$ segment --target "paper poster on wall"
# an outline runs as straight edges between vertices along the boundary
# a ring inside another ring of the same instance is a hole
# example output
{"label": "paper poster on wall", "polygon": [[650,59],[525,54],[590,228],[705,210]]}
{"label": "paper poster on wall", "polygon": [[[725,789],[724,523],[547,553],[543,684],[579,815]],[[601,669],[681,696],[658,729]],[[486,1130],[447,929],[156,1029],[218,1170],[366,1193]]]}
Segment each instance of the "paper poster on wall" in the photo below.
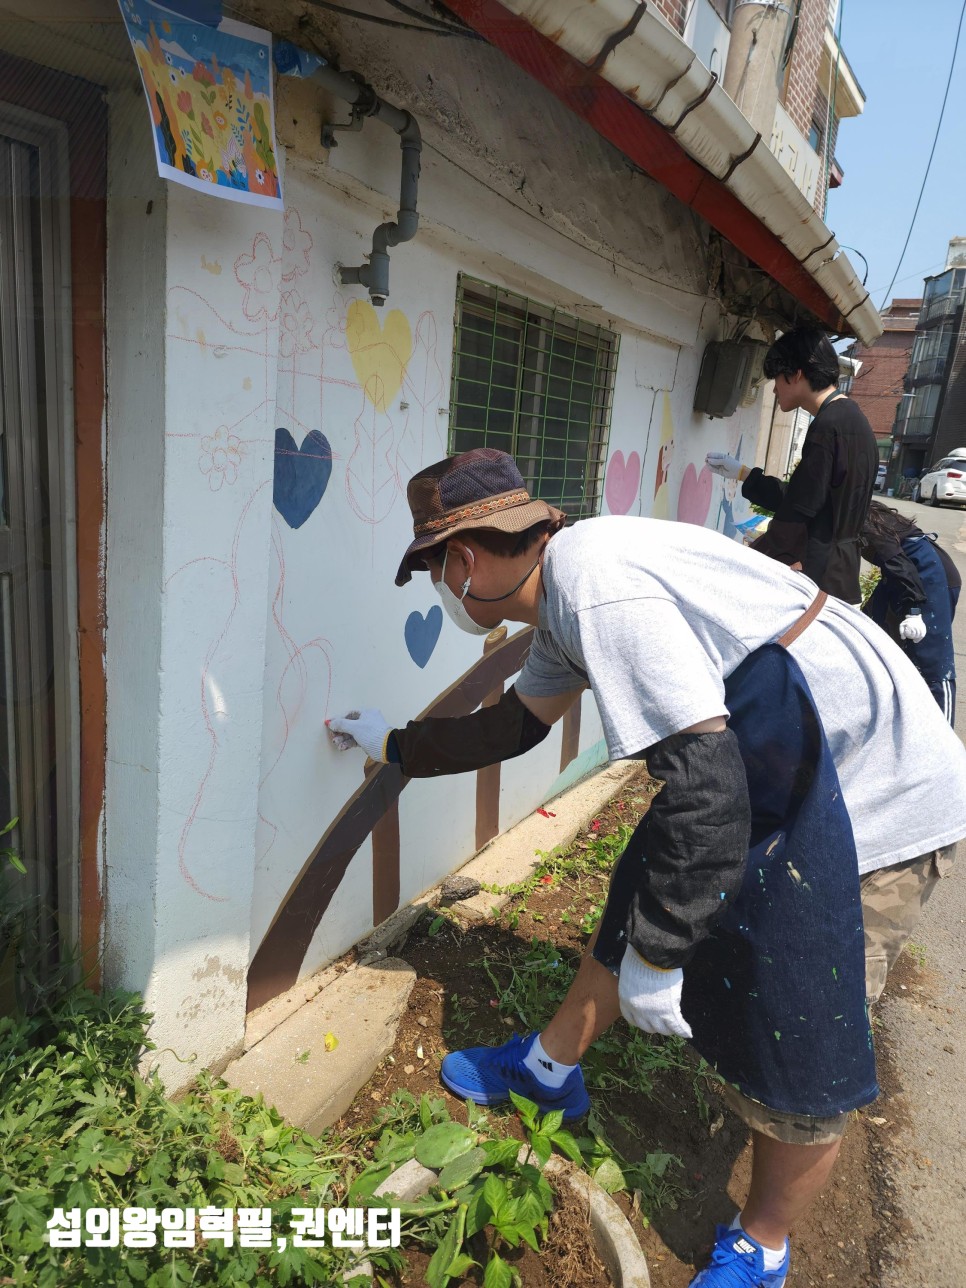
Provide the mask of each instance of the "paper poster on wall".
{"label": "paper poster on wall", "polygon": [[151,116],[159,175],[207,194],[262,207],[282,209],[281,189],[274,137],[271,34],[226,18],[216,28],[148,0],[118,0],[141,76]]}

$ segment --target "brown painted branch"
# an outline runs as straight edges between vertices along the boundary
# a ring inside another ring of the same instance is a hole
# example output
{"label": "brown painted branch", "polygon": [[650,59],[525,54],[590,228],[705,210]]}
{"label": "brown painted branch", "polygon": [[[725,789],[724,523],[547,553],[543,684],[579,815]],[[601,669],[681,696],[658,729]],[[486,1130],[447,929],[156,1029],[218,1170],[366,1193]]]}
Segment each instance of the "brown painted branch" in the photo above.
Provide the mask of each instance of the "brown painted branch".
{"label": "brown painted branch", "polygon": [[[248,981],[248,1011],[254,1010],[294,984],[310,942],[351,861],[376,824],[397,801],[407,782],[398,765],[379,765],[338,814],[290,886],[250,965]],[[532,639],[533,629],[527,628],[502,643],[463,674],[420,715],[446,717],[465,715],[474,711],[495,687],[515,674],[523,664]]]}

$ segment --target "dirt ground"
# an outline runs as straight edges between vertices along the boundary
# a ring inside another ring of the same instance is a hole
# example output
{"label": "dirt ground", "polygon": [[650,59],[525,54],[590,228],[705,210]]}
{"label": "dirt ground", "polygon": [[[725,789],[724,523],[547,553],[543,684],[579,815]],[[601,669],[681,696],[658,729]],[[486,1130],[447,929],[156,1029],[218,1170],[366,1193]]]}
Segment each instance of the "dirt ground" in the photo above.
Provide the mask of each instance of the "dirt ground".
{"label": "dirt ground", "polygon": [[[562,961],[576,962],[588,937],[573,912],[574,905],[599,903],[606,890],[606,879],[597,875],[574,886],[544,884],[526,899],[526,910],[480,923],[463,922],[455,903],[442,922],[428,915],[415,927],[400,953],[417,971],[417,980],[391,1057],[360,1094],[343,1124],[355,1126],[370,1117],[397,1088],[448,1096],[453,1116],[463,1118],[462,1105],[443,1090],[438,1074],[441,1059],[451,1048],[503,1042],[514,1032],[528,1032],[517,1017],[502,1015],[484,961],[501,977],[502,964],[537,940],[553,942]],[[631,1163],[656,1152],[675,1156],[658,1207],[632,1220],[650,1267],[653,1288],[685,1288],[707,1258],[717,1222],[730,1222],[744,1197],[750,1173],[750,1144],[746,1128],[719,1102],[710,1079],[696,1079],[707,1104],[702,1106],[695,1090],[697,1059],[687,1067],[655,1068],[649,1089],[617,1088],[595,1097],[593,1113],[611,1144]],[[892,1070],[887,1043],[878,1041],[881,1098],[853,1117],[831,1185],[793,1234],[793,1256],[788,1288],[838,1284],[846,1288],[876,1288],[903,1222],[890,1181],[889,1139],[904,1120],[904,1101]],[[645,805],[634,805],[633,783],[593,823],[583,842],[614,831],[621,822],[634,824]],[[915,986],[915,964],[904,956],[889,985],[891,991]],[[545,1282],[534,1266],[524,1279],[528,1288]],[[626,1212],[631,1210],[629,1197],[618,1196]],[[422,1282],[415,1263],[410,1283]],[[577,1123],[575,1135],[587,1129]]]}

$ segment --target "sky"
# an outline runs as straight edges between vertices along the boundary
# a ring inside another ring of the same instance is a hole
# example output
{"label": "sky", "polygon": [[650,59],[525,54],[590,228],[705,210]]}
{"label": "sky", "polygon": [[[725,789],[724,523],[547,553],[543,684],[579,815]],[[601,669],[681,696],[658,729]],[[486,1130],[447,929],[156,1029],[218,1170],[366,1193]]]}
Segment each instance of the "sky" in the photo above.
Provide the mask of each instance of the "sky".
{"label": "sky", "polygon": [[[841,44],[867,99],[863,115],[841,121],[836,154],[845,176],[842,187],[830,192],[826,220],[841,246],[858,248],[869,263],[868,287],[876,307],[880,306],[901,252],[921,184],[940,111],[963,0],[843,0]],[[914,231],[890,297],[919,297],[923,277],[942,271],[949,237],[966,234],[966,21],[937,148]],[[860,257],[846,251],[861,280],[865,270]]]}

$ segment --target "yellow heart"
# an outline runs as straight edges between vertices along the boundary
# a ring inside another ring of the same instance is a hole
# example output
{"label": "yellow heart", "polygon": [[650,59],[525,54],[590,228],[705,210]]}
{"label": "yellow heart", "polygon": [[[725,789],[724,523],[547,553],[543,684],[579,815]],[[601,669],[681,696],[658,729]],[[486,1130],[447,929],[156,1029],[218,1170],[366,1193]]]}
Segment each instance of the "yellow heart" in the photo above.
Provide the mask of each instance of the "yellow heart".
{"label": "yellow heart", "polygon": [[346,338],[356,376],[366,395],[378,411],[385,412],[401,388],[407,366],[412,356],[412,337],[409,321],[400,310],[390,310],[382,324],[376,310],[368,300],[353,300],[347,309]]}

